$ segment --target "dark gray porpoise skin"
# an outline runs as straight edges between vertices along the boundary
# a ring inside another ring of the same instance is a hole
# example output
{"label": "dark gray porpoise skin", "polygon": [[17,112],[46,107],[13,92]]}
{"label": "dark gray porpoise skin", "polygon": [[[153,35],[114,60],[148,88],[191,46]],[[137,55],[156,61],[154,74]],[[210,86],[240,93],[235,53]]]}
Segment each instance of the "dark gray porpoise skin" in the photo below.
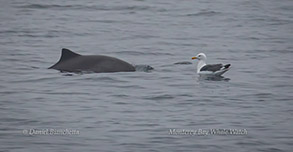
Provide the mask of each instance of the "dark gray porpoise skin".
{"label": "dark gray porpoise skin", "polygon": [[107,56],[97,55],[81,55],[73,52],[68,49],[63,48],[60,60],[54,65],[48,68],[50,69],[54,69],[59,70],[62,72],[85,72],[83,71],[90,72],[100,73],[105,72],[103,73],[110,72],[131,72],[135,71],[135,70],[134,66],[126,62],[116,58]]}

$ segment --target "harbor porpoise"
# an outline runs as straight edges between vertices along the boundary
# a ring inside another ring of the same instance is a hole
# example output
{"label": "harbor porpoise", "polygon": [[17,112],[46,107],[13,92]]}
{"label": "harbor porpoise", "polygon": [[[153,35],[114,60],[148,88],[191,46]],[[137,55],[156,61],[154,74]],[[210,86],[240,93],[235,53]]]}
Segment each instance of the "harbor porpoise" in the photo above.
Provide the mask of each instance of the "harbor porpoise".
{"label": "harbor porpoise", "polygon": [[122,60],[112,57],[100,55],[81,55],[71,51],[69,49],[63,48],[60,60],[55,64],[52,66],[48,68],[50,69],[54,69],[58,70],[62,72],[93,72],[97,73],[116,72],[131,72],[135,71],[135,67],[132,65]]}

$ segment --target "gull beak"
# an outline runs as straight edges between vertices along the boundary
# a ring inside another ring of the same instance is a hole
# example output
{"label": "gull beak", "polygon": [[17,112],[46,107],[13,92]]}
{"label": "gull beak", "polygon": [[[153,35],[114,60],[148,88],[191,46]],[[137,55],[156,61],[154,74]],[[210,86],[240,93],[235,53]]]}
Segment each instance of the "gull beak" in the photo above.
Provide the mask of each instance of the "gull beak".
{"label": "gull beak", "polygon": [[192,60],[197,59],[199,58],[196,57],[192,57]]}

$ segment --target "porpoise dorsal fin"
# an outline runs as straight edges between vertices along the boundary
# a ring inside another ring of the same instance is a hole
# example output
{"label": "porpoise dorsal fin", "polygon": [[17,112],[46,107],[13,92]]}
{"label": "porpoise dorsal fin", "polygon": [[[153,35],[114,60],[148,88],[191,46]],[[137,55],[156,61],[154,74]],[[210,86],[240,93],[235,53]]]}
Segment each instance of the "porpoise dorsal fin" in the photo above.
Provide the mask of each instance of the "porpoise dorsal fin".
{"label": "porpoise dorsal fin", "polygon": [[82,56],[81,55],[74,52],[68,49],[64,48],[63,47],[61,57],[59,61],[60,62],[66,61],[66,60],[74,58],[78,56]]}
{"label": "porpoise dorsal fin", "polygon": [[48,68],[50,69],[54,68],[60,64],[61,63],[70,59],[72,59],[76,57],[81,56],[81,55],[74,52],[68,49],[64,48],[62,50],[61,56],[58,62],[52,66]]}

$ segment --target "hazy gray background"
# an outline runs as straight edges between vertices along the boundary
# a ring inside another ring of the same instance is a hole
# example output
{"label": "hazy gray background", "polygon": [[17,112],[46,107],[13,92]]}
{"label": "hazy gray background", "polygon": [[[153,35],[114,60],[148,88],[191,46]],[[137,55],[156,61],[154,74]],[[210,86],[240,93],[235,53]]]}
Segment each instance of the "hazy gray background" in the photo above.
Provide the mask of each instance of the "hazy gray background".
{"label": "hazy gray background", "polygon": [[[205,0],[167,0],[163,1],[151,0],[81,0],[53,0],[49,1],[29,0],[0,0],[0,150],[9,152],[54,151],[107,151],[111,152],[142,151],[206,151],[210,152],[225,151],[289,151],[293,149],[292,120],[293,58],[293,0],[219,0],[215,1]],[[68,76],[55,70],[46,69],[58,61],[62,47],[65,47],[82,54],[103,54],[117,57],[134,64],[150,64],[156,70],[149,72],[88,74]],[[224,75],[231,81],[211,81],[199,80],[196,71],[196,64],[173,65],[177,62],[188,61],[199,52],[207,53],[209,63],[232,63],[232,69]],[[169,135],[169,129],[202,129],[217,128],[246,129],[249,134],[240,136],[222,136],[218,135],[200,136]],[[55,136],[44,135],[28,136],[22,134],[22,129],[63,129],[70,128],[79,130],[81,135]]]}

